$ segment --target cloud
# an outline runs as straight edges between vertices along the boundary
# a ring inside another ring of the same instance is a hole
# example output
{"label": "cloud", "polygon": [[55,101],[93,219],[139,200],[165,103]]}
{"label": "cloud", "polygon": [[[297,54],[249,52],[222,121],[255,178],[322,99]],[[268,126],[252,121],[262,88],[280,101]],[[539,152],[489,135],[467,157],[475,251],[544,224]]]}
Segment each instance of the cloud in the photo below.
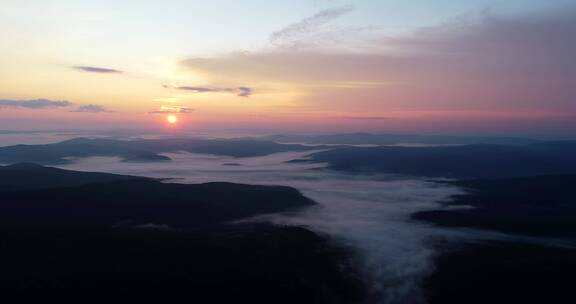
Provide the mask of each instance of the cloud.
{"label": "cloud", "polygon": [[150,114],[188,114],[193,113],[194,109],[188,107],[180,106],[161,106],[159,110],[156,110],[148,112]]}
{"label": "cloud", "polygon": [[[205,73],[221,82],[241,79],[260,85],[279,84],[278,89],[291,88],[302,95],[300,102],[321,109],[335,111],[357,111],[361,109],[372,113],[393,111],[422,112],[461,111],[463,115],[454,119],[466,119],[466,112],[501,113],[515,113],[519,110],[534,113],[563,113],[576,111],[576,87],[573,83],[576,73],[576,5],[559,10],[529,15],[501,16],[486,12],[466,19],[458,19],[409,33],[392,36],[381,34],[362,45],[349,44],[353,50],[341,48],[328,51],[313,46],[303,49],[293,50],[281,47],[252,52],[233,53],[211,58],[189,58],[181,63],[192,71]],[[313,21],[300,22],[273,34],[273,37],[283,37],[312,28],[324,21]],[[333,85],[347,82],[383,84],[368,87],[348,88]],[[324,20],[343,14],[334,12],[317,19]]]}
{"label": "cloud", "polygon": [[0,99],[0,108],[18,108],[35,109],[56,108],[67,107],[73,105],[71,102],[62,100],[63,101],[57,101],[45,99],[22,100]]}
{"label": "cloud", "polygon": [[293,43],[301,39],[311,33],[315,32],[333,20],[338,18],[348,13],[354,9],[350,6],[346,6],[344,7],[332,8],[321,11],[309,17],[303,19],[271,34],[270,37],[270,42],[274,45],[279,45],[289,43]]}
{"label": "cloud", "polygon": [[79,71],[95,73],[101,73],[106,74],[106,73],[110,74],[114,74],[123,73],[123,71],[114,69],[98,67],[88,66],[73,66],[72,68]]}
{"label": "cloud", "polygon": [[[59,101],[44,99],[20,100],[0,99],[0,108],[15,108],[36,109],[59,108],[64,108],[69,107],[74,105],[74,103],[67,101],[63,100]],[[109,113],[114,112],[105,108],[104,106],[100,105],[90,104],[85,105],[79,105],[76,109],[69,111],[72,112],[99,113],[103,113],[105,112]]]}
{"label": "cloud", "polygon": [[172,88],[193,93],[230,93],[235,94],[240,97],[249,97],[253,92],[252,88],[244,87],[229,88],[213,87],[187,86],[163,85],[163,87],[168,88]]}
{"label": "cloud", "polygon": [[250,97],[248,96],[252,95],[252,89],[247,87],[238,87],[237,90],[237,96],[244,97]]}
{"label": "cloud", "polygon": [[75,112],[94,113],[110,113],[115,112],[110,110],[109,110],[105,107],[101,105],[90,104],[86,105],[82,105],[75,109],[70,112]]}
{"label": "cloud", "polygon": [[391,119],[390,117],[380,116],[344,116],[340,117],[337,117],[341,119],[358,120],[386,120]]}

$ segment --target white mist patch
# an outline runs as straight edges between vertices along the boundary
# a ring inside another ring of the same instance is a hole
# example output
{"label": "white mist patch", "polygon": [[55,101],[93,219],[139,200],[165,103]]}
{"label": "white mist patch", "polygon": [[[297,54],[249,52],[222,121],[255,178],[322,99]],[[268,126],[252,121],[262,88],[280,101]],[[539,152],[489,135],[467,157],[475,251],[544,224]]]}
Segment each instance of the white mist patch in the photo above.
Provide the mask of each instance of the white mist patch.
{"label": "white mist patch", "polygon": [[308,226],[314,230],[336,236],[353,247],[359,249],[362,254],[363,269],[372,282],[371,303],[425,303],[425,298],[422,292],[420,283],[433,269],[433,259],[435,252],[428,243],[431,238],[442,238],[468,236],[455,230],[445,230],[409,220],[411,214],[417,211],[438,208],[437,202],[445,199],[450,195],[460,193],[456,189],[419,180],[385,179],[371,180],[364,177],[351,178],[350,176],[329,175],[324,177],[322,182],[295,184],[306,196],[320,203],[319,207],[309,209],[297,215],[275,215],[263,217],[276,222]]}
{"label": "white mist patch", "polygon": [[221,181],[252,184],[285,185],[299,189],[303,194],[319,203],[316,207],[308,208],[299,212],[264,216],[257,219],[308,227],[315,231],[331,235],[358,250],[365,273],[373,283],[372,294],[379,298],[371,303],[419,303],[425,301],[420,284],[421,280],[433,270],[432,259],[435,253],[429,243],[432,238],[462,236],[458,231],[438,228],[409,220],[410,215],[417,211],[437,208],[439,201],[445,200],[451,195],[460,193],[459,189],[447,185],[389,175],[374,176],[350,175],[313,169],[323,168],[324,164],[296,163],[285,163],[290,160],[303,158],[312,151],[279,153],[263,157],[239,158],[188,153],[176,153],[164,154],[174,160],[169,162],[137,163],[121,162],[119,158],[101,157],[78,159],[76,163],[60,166],[67,169],[85,171],[96,171],[164,178],[178,178],[170,182],[195,183]]}

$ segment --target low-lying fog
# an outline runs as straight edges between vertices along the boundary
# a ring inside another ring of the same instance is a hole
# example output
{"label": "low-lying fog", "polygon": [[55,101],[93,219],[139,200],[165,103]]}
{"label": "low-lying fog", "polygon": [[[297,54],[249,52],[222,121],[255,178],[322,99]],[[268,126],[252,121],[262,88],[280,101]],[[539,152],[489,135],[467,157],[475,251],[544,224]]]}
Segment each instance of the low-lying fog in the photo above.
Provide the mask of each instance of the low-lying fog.
{"label": "low-lying fog", "polygon": [[240,183],[286,185],[299,189],[303,194],[319,203],[318,207],[287,214],[266,216],[259,219],[306,226],[318,232],[329,234],[359,250],[366,274],[375,283],[373,293],[381,298],[381,303],[414,303],[424,298],[419,287],[419,282],[432,268],[431,261],[434,251],[429,241],[433,238],[459,237],[458,232],[436,228],[409,220],[410,214],[416,211],[437,207],[437,203],[460,191],[456,188],[416,179],[408,179],[395,176],[353,176],[313,169],[323,168],[323,164],[286,163],[286,161],[305,157],[309,152],[280,153],[262,157],[236,158],[187,153],[164,154],[174,159],[170,162],[140,163],[121,162],[118,158],[100,157],[77,159],[76,163],[60,166],[70,170],[96,171],[164,178],[178,178],[170,182],[193,183],[223,181]]}
{"label": "low-lying fog", "polygon": [[439,208],[438,203],[463,190],[457,188],[420,179],[389,175],[348,175],[322,169],[324,164],[298,163],[286,163],[286,161],[304,158],[315,151],[278,153],[262,157],[238,158],[181,152],[165,154],[174,160],[167,162],[133,163],[121,162],[119,158],[107,157],[96,157],[75,159],[75,163],[59,167],[73,170],[106,172],[164,178],[174,178],[167,182],[198,183],[220,181],[252,184],[285,185],[299,189],[303,194],[317,202],[318,206],[290,213],[261,216],[253,220],[305,226],[317,232],[327,234],[357,250],[359,264],[372,285],[372,303],[398,304],[415,303],[425,303],[421,282],[433,269],[433,258],[437,252],[438,241],[468,241],[486,239],[522,241],[549,245],[574,247],[574,243],[557,240],[514,236],[494,232],[466,229],[441,228],[410,220],[410,215],[417,211]]}
{"label": "low-lying fog", "polygon": [[433,270],[433,258],[437,252],[438,241],[466,241],[493,239],[528,242],[556,246],[575,246],[573,241],[521,237],[486,231],[466,229],[441,228],[410,220],[410,215],[417,211],[438,208],[440,202],[455,194],[461,193],[461,189],[448,185],[431,182],[427,180],[390,175],[350,175],[322,169],[324,164],[300,163],[287,163],[286,161],[304,158],[315,151],[280,153],[261,157],[239,158],[182,152],[164,154],[174,160],[167,162],[131,163],[112,157],[95,157],[76,159],[74,163],[60,166],[67,169],[83,171],[95,171],[173,179],[166,182],[195,183],[221,181],[250,184],[285,185],[299,189],[303,194],[317,202],[318,206],[283,214],[268,215],[248,220],[269,221],[279,223],[305,226],[317,232],[327,234],[355,249],[358,253],[358,264],[372,284],[371,303],[400,304],[425,302],[420,282]]}

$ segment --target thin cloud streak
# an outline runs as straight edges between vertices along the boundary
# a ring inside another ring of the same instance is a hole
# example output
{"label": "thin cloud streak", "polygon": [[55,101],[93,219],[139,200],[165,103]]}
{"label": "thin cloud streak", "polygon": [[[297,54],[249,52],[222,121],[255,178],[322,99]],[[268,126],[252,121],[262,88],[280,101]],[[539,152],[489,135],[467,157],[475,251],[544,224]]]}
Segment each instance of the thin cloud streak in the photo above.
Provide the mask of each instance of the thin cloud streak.
{"label": "thin cloud streak", "polygon": [[105,106],[93,104],[90,104],[86,105],[82,105],[77,108],[77,109],[70,111],[73,112],[92,113],[111,113],[116,112],[106,108]]}
{"label": "thin cloud streak", "polygon": [[340,117],[336,117],[340,119],[359,120],[385,120],[392,119],[391,117],[379,116],[344,116]]}
{"label": "thin cloud streak", "polygon": [[148,112],[148,114],[188,114],[193,113],[194,109],[188,107],[180,106],[161,106],[159,110],[156,110]]}
{"label": "thin cloud streak", "polygon": [[321,27],[342,16],[352,11],[354,7],[350,6],[334,8],[323,10],[309,17],[303,19],[271,34],[269,39],[272,45],[280,45],[288,43],[292,43],[303,38],[308,34],[318,31]]}
{"label": "thin cloud streak", "polygon": [[107,74],[117,74],[124,73],[123,71],[115,69],[99,67],[87,66],[73,66],[72,68],[79,71],[94,73]]}
{"label": "thin cloud streak", "polygon": [[230,88],[212,87],[187,86],[186,86],[164,85],[162,87],[175,89],[195,93],[231,93],[236,95],[240,97],[248,97],[253,94],[253,90],[251,88],[245,87]]}
{"label": "thin cloud streak", "polygon": [[58,101],[46,99],[19,100],[5,99],[0,99],[0,108],[14,108],[37,109],[56,108],[67,107],[73,105],[73,103],[64,100]]}

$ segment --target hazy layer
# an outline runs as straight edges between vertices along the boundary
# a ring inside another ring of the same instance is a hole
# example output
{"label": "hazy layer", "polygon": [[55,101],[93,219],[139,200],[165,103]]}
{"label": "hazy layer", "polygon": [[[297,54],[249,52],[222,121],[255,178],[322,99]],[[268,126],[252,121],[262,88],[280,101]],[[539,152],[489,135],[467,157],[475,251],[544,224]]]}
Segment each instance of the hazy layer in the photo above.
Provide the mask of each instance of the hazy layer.
{"label": "hazy layer", "polygon": [[186,153],[165,153],[174,161],[143,163],[121,162],[119,158],[97,157],[78,159],[76,163],[60,166],[68,169],[84,171],[96,171],[164,178],[174,178],[168,182],[195,183],[222,181],[250,184],[285,185],[295,187],[308,197],[318,202],[318,206],[284,214],[273,214],[248,220],[266,221],[305,226],[315,231],[330,235],[358,250],[360,254],[358,262],[373,285],[371,303],[402,304],[424,303],[425,299],[421,289],[421,282],[433,269],[433,258],[438,252],[438,243],[444,241],[462,241],[497,240],[526,242],[543,245],[568,247],[572,248],[576,246],[573,240],[567,240],[509,235],[491,231],[467,229],[442,228],[410,220],[410,215],[417,211],[440,208],[437,203],[463,191],[457,188],[420,179],[389,175],[349,175],[321,169],[325,164],[309,163],[285,163],[289,160],[304,158],[315,151],[279,153],[261,157],[243,158]]}
{"label": "hazy layer", "polygon": [[321,164],[284,163],[286,161],[305,157],[309,152],[279,153],[263,157],[236,158],[187,153],[164,154],[174,161],[150,163],[131,163],[121,162],[116,158],[105,158],[99,157],[80,159],[75,164],[65,165],[60,167],[74,170],[97,171],[165,178],[176,178],[173,182],[195,183],[221,181],[256,184],[275,184],[292,186],[319,203],[317,207],[289,214],[265,216],[260,219],[306,226],[316,231],[332,235],[360,250],[362,263],[367,274],[375,283],[373,293],[384,298],[384,303],[404,303],[409,297],[411,302],[423,299],[418,282],[432,269],[431,260],[435,250],[427,243],[433,238],[465,235],[453,231],[436,228],[409,220],[409,215],[416,211],[435,208],[438,202],[460,191],[455,188],[415,179],[408,179],[395,176],[353,176],[321,170],[314,170],[325,166]]}

